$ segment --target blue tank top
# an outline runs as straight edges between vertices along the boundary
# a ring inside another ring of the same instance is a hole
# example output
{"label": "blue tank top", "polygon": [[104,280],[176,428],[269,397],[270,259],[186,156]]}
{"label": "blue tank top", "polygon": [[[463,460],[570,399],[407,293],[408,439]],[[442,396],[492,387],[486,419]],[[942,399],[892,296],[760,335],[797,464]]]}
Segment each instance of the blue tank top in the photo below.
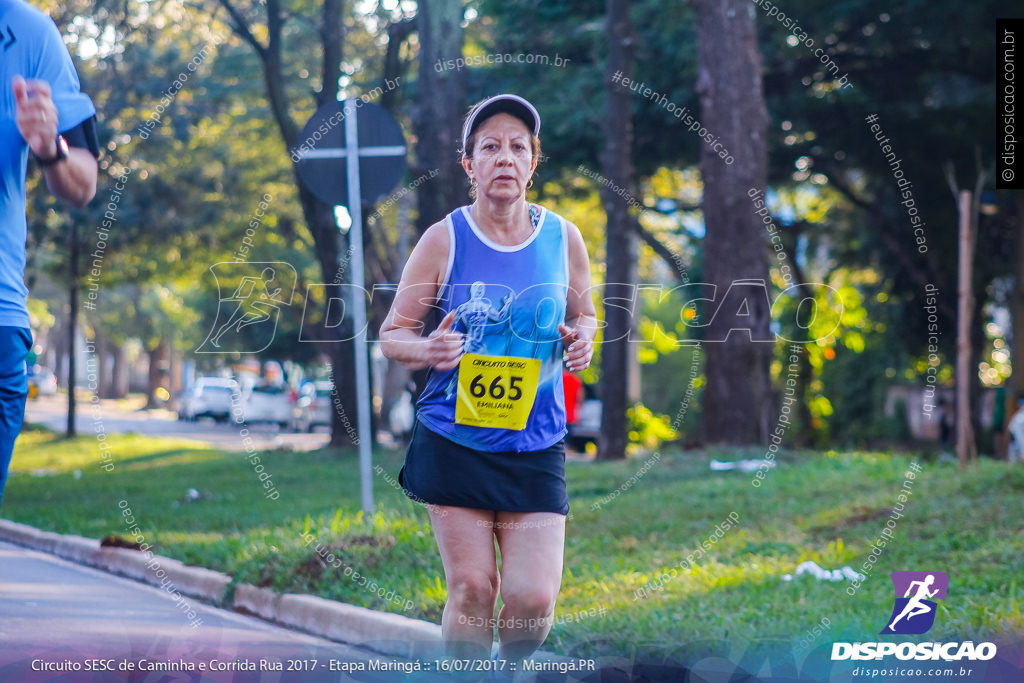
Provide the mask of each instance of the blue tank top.
{"label": "blue tank top", "polygon": [[453,310],[458,310],[453,328],[465,335],[464,353],[541,359],[540,375],[536,397],[524,429],[516,430],[455,424],[457,367],[447,371],[431,370],[417,405],[418,419],[431,430],[463,446],[484,451],[533,451],[547,448],[560,441],[567,431],[562,382],[562,344],[558,325],[564,321],[569,278],[566,226],[563,218],[541,207],[534,232],[522,243],[513,247],[494,244],[475,223],[467,206],[448,214],[449,254],[446,275],[438,293],[436,322]]}

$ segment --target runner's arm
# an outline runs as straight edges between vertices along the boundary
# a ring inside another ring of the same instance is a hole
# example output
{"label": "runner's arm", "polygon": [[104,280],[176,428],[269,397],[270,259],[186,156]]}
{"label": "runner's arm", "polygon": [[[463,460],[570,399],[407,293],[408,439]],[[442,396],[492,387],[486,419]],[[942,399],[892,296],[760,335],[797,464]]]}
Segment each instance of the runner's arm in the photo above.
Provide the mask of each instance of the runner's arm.
{"label": "runner's arm", "polygon": [[[57,133],[58,111],[52,100],[50,83],[39,79],[27,80],[18,77],[14,82],[13,89],[16,103],[15,118],[18,129],[33,153],[40,159],[55,159],[58,154],[58,137]],[[95,196],[98,172],[97,160],[89,150],[79,147],[68,147],[65,160],[42,168],[51,194],[82,208]]]}
{"label": "runner's arm", "polygon": [[435,331],[423,337],[427,318],[436,307],[436,301],[447,264],[449,241],[446,223],[440,221],[429,228],[414,249],[404,269],[393,304],[380,330],[383,355],[413,370],[429,367],[446,370],[456,366],[462,354],[463,335],[451,329],[455,316],[455,311],[450,312]]}
{"label": "runner's arm", "polygon": [[578,371],[587,368],[593,355],[593,343],[597,330],[596,310],[591,295],[590,264],[585,242],[578,227],[569,222],[567,233],[568,237],[569,285],[567,296],[565,323],[560,327],[567,350],[565,361],[570,371]]}

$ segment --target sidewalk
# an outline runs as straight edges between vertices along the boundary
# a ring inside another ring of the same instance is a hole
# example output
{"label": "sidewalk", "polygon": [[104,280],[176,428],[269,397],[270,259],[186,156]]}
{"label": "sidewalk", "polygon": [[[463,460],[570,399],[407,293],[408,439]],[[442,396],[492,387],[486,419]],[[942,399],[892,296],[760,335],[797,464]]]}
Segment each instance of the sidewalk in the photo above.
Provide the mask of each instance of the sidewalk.
{"label": "sidewalk", "polygon": [[[198,567],[187,566],[173,559],[129,549],[102,547],[97,540],[42,531],[26,525],[0,519],[0,539],[60,557],[78,564],[96,568],[158,587],[174,601],[181,595],[254,615],[270,621],[336,641],[359,645],[383,654],[409,658],[436,655],[440,640],[440,627],[431,623],[306,595],[292,594],[279,595],[269,590],[246,584],[239,584],[229,591],[233,579],[225,574]],[[7,581],[6,567],[0,575],[0,581]]]}
{"label": "sidewalk", "polygon": [[[360,662],[397,661],[362,649],[291,631],[250,617],[211,607],[191,598],[175,600],[163,590],[67,562],[47,554],[0,542],[0,681],[119,681],[152,678],[154,671],[174,671],[173,680],[190,680],[178,672],[185,672],[195,680],[265,681],[267,672],[286,667],[289,661],[320,661],[325,668],[280,676],[281,681],[337,681],[337,674],[329,673],[330,661]],[[220,667],[237,667],[231,674],[216,673]]]}
{"label": "sidewalk", "polygon": [[[125,681],[142,680],[156,672],[186,672],[181,681],[348,681],[342,673],[377,672],[369,680],[474,681],[482,674],[441,672],[441,628],[435,624],[306,595],[284,594],[245,584],[233,585],[231,576],[149,553],[102,546],[95,540],[43,531],[0,518],[0,681],[51,680]],[[540,651],[532,659],[541,662],[576,661]],[[558,678],[567,683],[578,679],[571,674]],[[81,672],[53,677],[55,671]],[[531,680],[521,673],[515,680]],[[507,674],[494,680],[512,680]]]}

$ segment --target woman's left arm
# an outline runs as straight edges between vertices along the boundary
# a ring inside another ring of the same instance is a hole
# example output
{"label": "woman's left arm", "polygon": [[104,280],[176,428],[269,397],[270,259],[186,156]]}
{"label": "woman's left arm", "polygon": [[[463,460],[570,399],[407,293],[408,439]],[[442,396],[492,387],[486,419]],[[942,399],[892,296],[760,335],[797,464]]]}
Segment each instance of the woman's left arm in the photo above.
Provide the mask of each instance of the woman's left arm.
{"label": "woman's left arm", "polygon": [[593,344],[597,329],[596,311],[591,294],[590,264],[585,242],[579,229],[573,223],[568,223],[569,288],[567,294],[567,302],[565,322],[559,326],[565,348],[565,360],[568,370],[575,372],[582,371],[588,367],[593,356]]}

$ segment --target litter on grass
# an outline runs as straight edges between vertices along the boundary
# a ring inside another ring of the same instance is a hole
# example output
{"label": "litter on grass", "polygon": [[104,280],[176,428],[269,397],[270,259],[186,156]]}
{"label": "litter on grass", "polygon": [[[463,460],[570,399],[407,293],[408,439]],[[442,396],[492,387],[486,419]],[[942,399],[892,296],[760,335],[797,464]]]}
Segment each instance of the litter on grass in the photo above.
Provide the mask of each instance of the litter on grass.
{"label": "litter on grass", "polygon": [[[816,580],[841,581],[845,579],[853,581],[864,581],[866,576],[858,573],[849,566],[844,566],[838,569],[828,570],[823,568],[813,561],[805,561],[798,565],[795,571],[796,577],[806,573],[812,575]],[[789,581],[793,580],[794,575],[788,574],[782,576],[782,581]]]}
{"label": "litter on grass", "polygon": [[775,461],[762,459],[748,459],[736,461],[720,461],[712,459],[709,464],[711,470],[715,471],[738,470],[744,472],[753,472],[764,467],[770,468],[775,467]]}

